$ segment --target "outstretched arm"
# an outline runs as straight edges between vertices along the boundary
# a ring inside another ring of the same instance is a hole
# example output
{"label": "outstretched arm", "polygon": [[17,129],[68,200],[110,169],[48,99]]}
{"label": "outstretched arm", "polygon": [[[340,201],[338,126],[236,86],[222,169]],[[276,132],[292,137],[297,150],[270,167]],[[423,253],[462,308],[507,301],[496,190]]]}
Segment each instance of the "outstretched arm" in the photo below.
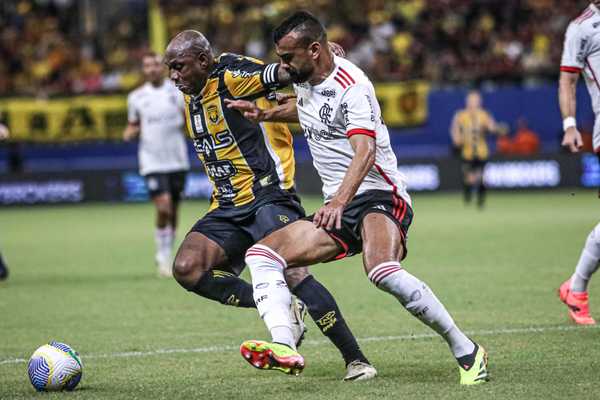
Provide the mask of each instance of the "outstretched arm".
{"label": "outstretched arm", "polygon": [[237,110],[242,113],[244,117],[256,123],[263,122],[299,122],[296,104],[296,97],[292,96],[286,96],[277,106],[267,109],[261,109],[253,102],[245,100],[235,100],[225,99],[225,103],[228,108]]}
{"label": "outstretched arm", "polygon": [[138,123],[133,123],[129,122],[125,129],[123,133],[123,138],[125,141],[129,141],[133,139],[139,135],[140,131],[140,127]]}
{"label": "outstretched arm", "polygon": [[566,147],[572,152],[578,152],[583,146],[581,134],[577,129],[575,117],[576,113],[576,88],[579,76],[579,73],[562,71],[561,70],[559,82],[559,103],[561,112],[563,119],[563,125],[564,133],[562,145]]}

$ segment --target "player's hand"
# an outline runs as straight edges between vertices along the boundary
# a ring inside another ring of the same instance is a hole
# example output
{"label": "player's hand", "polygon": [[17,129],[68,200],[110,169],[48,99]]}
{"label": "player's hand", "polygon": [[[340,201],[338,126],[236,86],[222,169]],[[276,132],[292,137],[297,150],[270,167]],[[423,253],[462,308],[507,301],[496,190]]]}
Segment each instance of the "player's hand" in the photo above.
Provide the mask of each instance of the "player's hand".
{"label": "player's hand", "polygon": [[138,135],[139,131],[139,127],[134,126],[129,124],[123,133],[123,140],[126,141],[130,141],[132,140]]}
{"label": "player's hand", "polygon": [[582,138],[580,132],[574,127],[569,127],[565,132],[562,143],[562,146],[566,147],[573,153],[577,153],[583,146]]}
{"label": "player's hand", "polygon": [[7,127],[5,125],[1,124],[0,125],[0,140],[3,140],[8,138],[9,136],[9,131]]}
{"label": "player's hand", "polygon": [[290,101],[296,101],[296,97],[297,98],[295,94],[285,93],[281,93],[277,92],[276,95],[276,99],[279,105],[285,104]]}
{"label": "player's hand", "polygon": [[238,100],[224,99],[225,103],[229,109],[233,109],[237,110],[242,113],[244,117],[255,123],[262,122],[264,119],[264,113],[255,103],[245,100]]}
{"label": "player's hand", "polygon": [[341,229],[341,224],[342,216],[344,209],[345,205],[341,202],[335,198],[329,202],[321,207],[315,214],[313,219],[313,223],[319,228],[325,228],[329,230],[335,227],[337,230]]}
{"label": "player's hand", "polygon": [[330,51],[337,56],[341,57],[345,57],[345,51],[343,47],[337,43],[329,41],[328,43]]}

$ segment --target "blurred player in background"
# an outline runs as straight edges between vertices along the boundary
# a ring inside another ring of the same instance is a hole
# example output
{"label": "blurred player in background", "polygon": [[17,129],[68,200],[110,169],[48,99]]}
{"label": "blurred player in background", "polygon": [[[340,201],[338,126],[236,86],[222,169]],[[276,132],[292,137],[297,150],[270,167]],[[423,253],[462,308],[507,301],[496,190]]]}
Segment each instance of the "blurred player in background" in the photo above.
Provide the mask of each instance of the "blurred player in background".
{"label": "blurred player in background", "polygon": [[[600,37],[596,28],[600,23],[600,0],[596,0],[591,3],[580,16],[571,22],[566,33],[560,69],[559,92],[559,101],[563,122],[564,135],[562,145],[566,147],[572,152],[578,152],[583,146],[582,138],[576,123],[576,91],[579,74],[583,74],[592,102],[593,109],[596,115],[593,137],[593,145],[596,153],[600,153],[600,87],[598,81],[600,74]],[[600,222],[594,228],[588,236],[573,275],[559,287],[558,293],[561,300],[567,305],[569,315],[574,322],[583,325],[590,325],[595,324],[595,320],[590,316],[589,305],[588,285],[592,276],[598,268],[600,260]]]}
{"label": "blurred player in background", "polygon": [[[252,285],[238,277],[245,266],[244,257],[246,250],[258,240],[304,216],[304,211],[295,192],[294,185],[295,166],[291,132],[284,123],[252,123],[237,112],[224,107],[224,99],[250,99],[267,108],[276,104],[267,98],[277,87],[283,73],[289,81],[289,76],[275,64],[266,65],[256,59],[228,53],[215,58],[210,44],[202,34],[196,31],[184,31],[176,36],[168,46],[165,58],[170,77],[186,96],[188,129],[196,150],[213,185],[213,194],[209,212],[196,222],[180,246],[173,267],[174,276],[183,288],[198,295],[227,305],[251,308],[256,308]],[[329,338],[340,351],[346,364],[345,380],[362,380],[375,377],[376,371],[362,353],[330,292],[309,273],[308,268],[302,268],[281,277],[274,285],[289,288],[302,301],[321,332]],[[304,306],[298,302],[290,302],[286,311],[286,318],[294,332],[293,346],[297,346],[304,335]]]}
{"label": "blurred player in background", "polygon": [[478,203],[479,208],[484,207],[486,190],[483,178],[483,172],[485,164],[489,157],[489,149],[486,140],[486,133],[506,133],[506,128],[497,125],[490,113],[482,108],[482,100],[479,91],[470,91],[466,98],[466,107],[456,113],[452,122],[450,133],[454,148],[461,153],[464,194],[464,200],[467,204],[471,202],[473,189],[477,189]]}
{"label": "blurred player in background", "polygon": [[[383,121],[373,85],[363,71],[346,59],[334,56],[328,48],[326,30],[315,17],[306,12],[297,12],[282,22],[273,34],[281,64],[272,64],[277,71],[286,70],[292,78],[297,99],[263,112],[258,104],[240,100],[228,102],[229,106],[264,121],[299,121],[308,142],[314,165],[322,180],[325,203],[314,215],[297,221],[271,234],[247,251],[246,262],[251,272],[257,308],[272,336],[272,343],[252,340],[242,343],[241,354],[254,366],[261,369],[286,368],[299,374],[304,367],[304,358],[294,349],[292,333],[285,316],[291,297],[287,288],[276,285],[288,270],[318,263],[336,260],[363,252],[364,271],[377,288],[395,297],[405,309],[444,338],[459,365],[461,384],[472,385],[487,381],[487,355],[484,349],[470,339],[461,331],[443,305],[427,285],[404,269],[400,263],[407,255],[406,238],[413,214],[404,176],[398,171],[397,160],[390,144],[389,133]],[[283,83],[279,73],[278,82]]]}
{"label": "blurred player in background", "polygon": [[[5,263],[1,253],[0,254],[0,280],[4,280],[7,279],[8,275],[8,269]],[[8,129],[4,124],[0,123],[0,141],[7,139],[9,136],[9,131]]]}
{"label": "blurred player in background", "polygon": [[156,209],[156,229],[155,233],[156,251],[155,258],[160,276],[171,276],[172,251],[177,225],[178,206],[185,186],[186,173],[190,169],[184,132],[185,116],[185,103],[182,95],[172,82],[165,78],[162,58],[154,53],[146,53],[142,61],[142,70],[146,82],[128,95],[128,124],[123,134],[124,140],[128,141],[139,136],[139,149],[138,153],[140,174],[144,177],[149,192]]}

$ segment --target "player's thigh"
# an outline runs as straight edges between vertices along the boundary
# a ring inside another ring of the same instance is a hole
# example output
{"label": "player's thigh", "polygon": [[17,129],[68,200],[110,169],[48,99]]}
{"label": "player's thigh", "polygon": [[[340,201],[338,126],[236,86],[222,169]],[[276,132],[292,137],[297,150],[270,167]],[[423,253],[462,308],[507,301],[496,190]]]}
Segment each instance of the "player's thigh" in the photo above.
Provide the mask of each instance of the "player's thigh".
{"label": "player's thigh", "polygon": [[299,220],[287,226],[274,232],[263,239],[258,243],[268,247],[275,251],[285,259],[289,267],[303,267],[330,260],[339,254],[340,250],[337,243],[322,229],[316,227],[312,222],[304,220]]}
{"label": "player's thigh", "polygon": [[392,261],[399,261],[403,259],[405,251],[404,240],[400,228],[390,215],[378,212],[369,213],[363,218],[361,226],[361,235],[363,242],[363,259],[365,271],[368,274],[373,268],[382,263]]}

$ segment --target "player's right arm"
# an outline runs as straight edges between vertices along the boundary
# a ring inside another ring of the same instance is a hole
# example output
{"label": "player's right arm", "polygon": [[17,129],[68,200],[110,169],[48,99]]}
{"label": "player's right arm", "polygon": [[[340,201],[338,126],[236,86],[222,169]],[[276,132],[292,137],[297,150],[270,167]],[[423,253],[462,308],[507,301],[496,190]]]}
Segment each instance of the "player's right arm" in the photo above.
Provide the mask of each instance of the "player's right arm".
{"label": "player's right arm", "polygon": [[140,134],[140,119],[139,112],[136,106],[133,93],[128,96],[127,102],[128,116],[128,123],[123,133],[123,140],[128,141],[132,140]]}
{"label": "player's right arm", "polygon": [[576,88],[579,76],[585,65],[589,44],[581,25],[574,23],[570,24],[566,32],[560,70],[559,89],[559,104],[563,120],[563,127],[564,133],[562,145],[566,147],[572,152],[578,152],[582,145],[582,140],[581,135],[576,126]]}
{"label": "player's right arm", "polygon": [[256,123],[263,122],[299,122],[296,103],[296,96],[284,95],[282,97],[278,97],[278,105],[268,109],[261,109],[253,102],[245,100],[235,100],[225,99],[225,102],[228,108],[240,111],[244,117]]}
{"label": "player's right arm", "polygon": [[454,116],[451,126],[450,130],[450,134],[452,142],[454,148],[457,148],[462,146],[462,135],[459,122],[458,119],[458,111]]}

